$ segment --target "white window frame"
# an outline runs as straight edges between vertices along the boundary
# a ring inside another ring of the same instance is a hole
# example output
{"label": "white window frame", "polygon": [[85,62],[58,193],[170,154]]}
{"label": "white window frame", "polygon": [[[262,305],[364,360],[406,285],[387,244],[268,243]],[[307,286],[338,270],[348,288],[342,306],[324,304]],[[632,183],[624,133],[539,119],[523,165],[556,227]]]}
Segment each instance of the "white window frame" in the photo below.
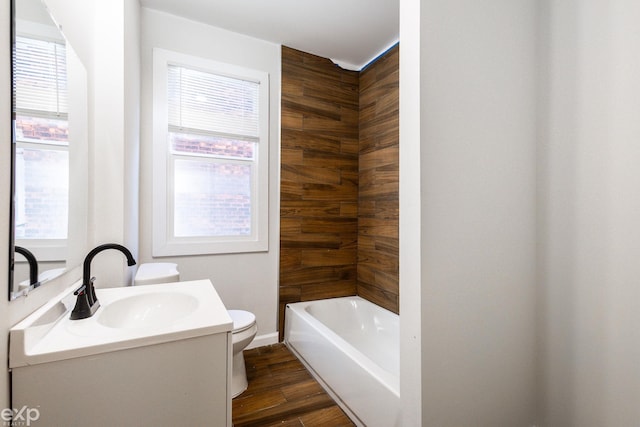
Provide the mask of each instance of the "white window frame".
{"label": "white window frame", "polygon": [[[152,253],[153,257],[252,252],[263,252],[268,250],[269,142],[269,73],[158,48],[153,48],[153,158],[152,208]],[[174,237],[173,232],[173,202],[172,158],[168,138],[168,105],[167,94],[169,65],[182,66],[216,74],[258,82],[259,86],[259,141],[256,145],[255,156],[255,167],[251,188],[253,197],[252,204],[252,233],[248,236],[194,237]]]}

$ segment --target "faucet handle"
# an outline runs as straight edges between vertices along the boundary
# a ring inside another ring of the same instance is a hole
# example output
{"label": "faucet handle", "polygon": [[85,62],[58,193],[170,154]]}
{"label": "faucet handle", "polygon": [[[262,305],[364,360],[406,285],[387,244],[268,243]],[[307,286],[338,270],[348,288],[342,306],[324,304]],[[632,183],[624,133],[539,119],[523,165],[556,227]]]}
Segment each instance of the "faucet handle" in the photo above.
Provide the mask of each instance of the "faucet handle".
{"label": "faucet handle", "polygon": [[86,286],[84,283],[82,286],[75,290],[73,294],[77,296],[78,295],[83,295],[86,291]]}

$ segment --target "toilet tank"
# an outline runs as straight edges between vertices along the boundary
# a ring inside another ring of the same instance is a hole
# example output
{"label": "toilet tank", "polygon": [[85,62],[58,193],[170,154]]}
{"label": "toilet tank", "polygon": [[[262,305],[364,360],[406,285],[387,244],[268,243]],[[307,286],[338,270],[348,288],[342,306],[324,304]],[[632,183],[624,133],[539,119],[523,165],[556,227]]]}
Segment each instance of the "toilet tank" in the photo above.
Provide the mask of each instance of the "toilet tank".
{"label": "toilet tank", "polygon": [[173,263],[144,263],[139,266],[134,278],[134,286],[165,283],[177,282],[181,279],[177,268],[177,264]]}

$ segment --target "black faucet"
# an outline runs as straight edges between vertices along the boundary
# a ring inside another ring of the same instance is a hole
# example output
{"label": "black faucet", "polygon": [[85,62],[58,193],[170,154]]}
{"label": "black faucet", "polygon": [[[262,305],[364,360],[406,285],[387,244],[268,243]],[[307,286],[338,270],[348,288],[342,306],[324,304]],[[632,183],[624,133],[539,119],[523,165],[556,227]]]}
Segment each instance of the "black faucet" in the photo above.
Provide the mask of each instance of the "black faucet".
{"label": "black faucet", "polygon": [[37,261],[35,257],[32,252],[25,248],[18,246],[14,246],[14,251],[21,254],[25,257],[29,264],[29,274],[30,278],[29,280],[30,284],[35,288],[40,285],[38,278],[38,266]]}
{"label": "black faucet", "polygon": [[127,248],[121,245],[113,243],[99,245],[89,252],[85,258],[83,265],[83,282],[81,287],[77,289],[74,293],[78,297],[70,318],[73,320],[82,319],[90,317],[96,312],[100,305],[95,293],[95,289],[93,283],[96,277],[91,277],[90,268],[92,259],[99,253],[108,249],[116,249],[120,251],[126,256],[128,266],[134,266],[136,262],[131,253]]}

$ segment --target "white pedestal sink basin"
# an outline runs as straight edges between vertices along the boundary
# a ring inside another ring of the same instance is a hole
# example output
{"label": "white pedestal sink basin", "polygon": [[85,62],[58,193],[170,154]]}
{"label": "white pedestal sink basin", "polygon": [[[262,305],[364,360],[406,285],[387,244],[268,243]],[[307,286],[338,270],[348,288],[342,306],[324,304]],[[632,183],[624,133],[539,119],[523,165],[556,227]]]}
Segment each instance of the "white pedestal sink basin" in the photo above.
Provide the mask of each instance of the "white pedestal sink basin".
{"label": "white pedestal sink basin", "polygon": [[[37,408],[41,417],[32,426],[66,425],[119,426],[231,425],[231,342],[232,320],[210,281],[200,281],[118,288],[96,289],[101,306],[91,318],[70,321],[70,313],[75,302],[73,291],[78,285],[73,286],[10,330],[9,364],[12,377],[12,405],[18,408]],[[88,411],[80,410],[88,404]]]}

